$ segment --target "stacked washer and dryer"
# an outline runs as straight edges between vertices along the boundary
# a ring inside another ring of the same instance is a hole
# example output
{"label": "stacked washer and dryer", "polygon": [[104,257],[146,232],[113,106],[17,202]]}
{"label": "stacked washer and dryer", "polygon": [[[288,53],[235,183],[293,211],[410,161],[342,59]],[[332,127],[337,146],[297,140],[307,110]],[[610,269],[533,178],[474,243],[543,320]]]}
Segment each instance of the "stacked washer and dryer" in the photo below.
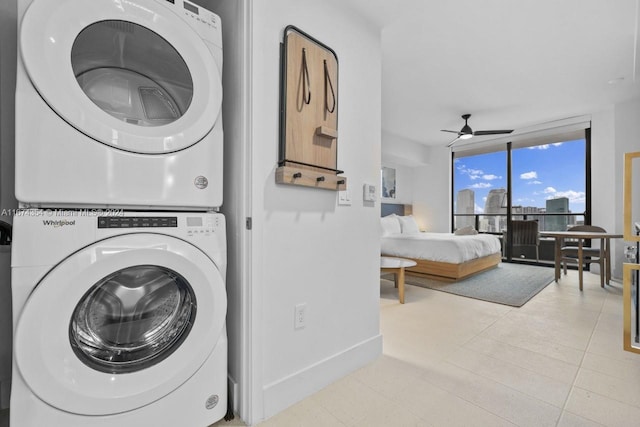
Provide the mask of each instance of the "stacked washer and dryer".
{"label": "stacked washer and dryer", "polygon": [[227,405],[226,266],[225,218],[217,212],[222,203],[223,136],[221,110],[222,35],[219,16],[185,0],[18,0],[19,48],[16,95],[16,195],[21,209],[15,213],[12,259],[12,284],[14,327],[14,355],[10,418],[12,427],[207,426],[224,417]]}

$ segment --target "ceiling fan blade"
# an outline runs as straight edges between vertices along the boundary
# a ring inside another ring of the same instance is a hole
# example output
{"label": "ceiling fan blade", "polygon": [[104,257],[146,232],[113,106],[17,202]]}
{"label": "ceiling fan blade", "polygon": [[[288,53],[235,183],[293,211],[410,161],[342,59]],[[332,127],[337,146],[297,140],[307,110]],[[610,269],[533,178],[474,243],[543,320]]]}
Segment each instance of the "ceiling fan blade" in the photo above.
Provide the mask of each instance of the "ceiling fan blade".
{"label": "ceiling fan blade", "polygon": [[492,135],[505,134],[509,134],[513,132],[513,130],[483,130],[481,131],[477,131],[473,132],[474,137],[475,136]]}
{"label": "ceiling fan blade", "polygon": [[451,147],[454,143],[460,139],[459,137],[457,138],[456,138],[447,144],[447,147]]}
{"label": "ceiling fan blade", "polygon": [[454,133],[459,134],[459,131],[446,130],[442,130],[440,131]]}

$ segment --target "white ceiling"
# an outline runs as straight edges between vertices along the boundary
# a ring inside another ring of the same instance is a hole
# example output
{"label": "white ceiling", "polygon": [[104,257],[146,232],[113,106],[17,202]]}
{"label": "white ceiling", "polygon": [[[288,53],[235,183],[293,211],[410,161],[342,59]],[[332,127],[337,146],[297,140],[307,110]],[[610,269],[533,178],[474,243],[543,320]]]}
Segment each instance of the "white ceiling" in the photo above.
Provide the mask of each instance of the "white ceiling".
{"label": "white ceiling", "polygon": [[638,44],[638,0],[342,0],[382,30],[382,130],[384,134],[429,145],[446,146],[455,136],[439,129],[460,130],[463,124],[460,114],[471,113],[470,126],[475,130],[500,129],[520,129],[546,122],[601,111],[616,103],[640,96],[640,62]]}

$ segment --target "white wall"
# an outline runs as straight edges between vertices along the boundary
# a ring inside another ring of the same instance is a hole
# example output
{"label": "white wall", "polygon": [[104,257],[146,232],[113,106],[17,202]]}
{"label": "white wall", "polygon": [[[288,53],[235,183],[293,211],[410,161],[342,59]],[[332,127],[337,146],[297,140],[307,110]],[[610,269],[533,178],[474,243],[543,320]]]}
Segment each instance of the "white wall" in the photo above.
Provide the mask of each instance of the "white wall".
{"label": "white wall", "polygon": [[[254,421],[269,417],[379,356],[382,344],[379,329],[379,203],[365,205],[362,200],[362,186],[365,182],[378,185],[380,173],[381,83],[381,56],[379,32],[343,7],[339,1],[276,0],[253,2],[252,73],[252,204],[253,208],[252,297],[256,304],[253,313],[253,334],[262,347],[256,348],[252,357],[261,363],[262,402],[254,401]],[[345,171],[352,194],[352,206],[337,206],[337,192],[275,184],[274,173],[278,162],[279,108],[279,48],[285,26],[292,24],[332,47],[337,52],[339,63],[338,107],[339,111],[338,168]],[[294,330],[294,305],[306,303],[307,327]]]}
{"label": "white wall", "polygon": [[413,172],[413,213],[422,229],[432,232],[451,232],[450,217],[450,168],[451,156],[449,148],[437,147],[430,147],[429,163],[424,166],[414,167]]}
{"label": "white wall", "polygon": [[430,160],[430,148],[419,142],[382,130],[382,137],[383,143],[381,149],[383,163],[388,162],[400,164],[413,167],[428,164]]}
{"label": "white wall", "polygon": [[[611,148],[614,153],[614,167],[616,172],[612,184],[609,188],[614,188],[616,217],[615,215],[616,227],[616,232],[623,233],[624,228],[623,223],[623,177],[624,171],[623,167],[624,153],[629,152],[640,152],[640,99],[635,99],[615,106],[615,147]],[[615,241],[614,249],[615,261],[613,264],[615,277],[622,277],[622,264],[624,262],[624,242],[620,239]],[[639,198],[640,192],[636,188],[634,192],[634,197]]]}
{"label": "white wall", "polygon": [[[592,224],[600,226],[611,232],[621,231],[618,227],[617,215],[622,216],[622,210],[617,210],[615,201],[617,192],[615,183],[618,172],[616,168],[615,151],[616,138],[614,125],[615,113],[613,108],[597,112],[592,114],[591,127],[591,153],[592,207]],[[617,243],[614,239],[612,243],[612,276],[621,278],[621,267],[616,248]],[[599,273],[599,268],[596,264],[592,268],[593,273]]]}
{"label": "white wall", "polygon": [[440,147],[428,147],[419,143],[388,132],[382,131],[382,166],[396,168],[397,192],[398,197],[394,199],[383,198],[382,203],[392,203],[413,204],[413,214],[421,229],[434,232],[450,232],[450,218],[448,212],[449,207],[450,155],[449,149]]}
{"label": "white wall", "polygon": [[[15,1],[1,1],[0,6],[0,209],[2,214],[0,220],[11,223],[13,218],[6,213],[17,206],[13,193],[14,177],[14,139],[15,131],[14,122],[15,118],[14,103],[17,44],[17,10]],[[8,407],[9,400],[11,365],[11,332],[12,326],[11,305],[10,270],[10,256],[9,247],[0,247],[0,410]]]}

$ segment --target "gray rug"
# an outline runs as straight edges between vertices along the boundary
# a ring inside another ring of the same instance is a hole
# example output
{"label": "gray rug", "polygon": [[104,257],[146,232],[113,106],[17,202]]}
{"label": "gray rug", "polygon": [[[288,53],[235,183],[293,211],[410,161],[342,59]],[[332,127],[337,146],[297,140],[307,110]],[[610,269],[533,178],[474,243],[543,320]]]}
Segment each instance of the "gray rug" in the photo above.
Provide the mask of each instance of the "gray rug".
{"label": "gray rug", "polygon": [[554,268],[507,263],[501,263],[495,268],[475,275],[463,280],[448,283],[426,278],[408,275],[405,276],[405,283],[476,299],[517,307],[521,306],[547,286],[554,281]]}

